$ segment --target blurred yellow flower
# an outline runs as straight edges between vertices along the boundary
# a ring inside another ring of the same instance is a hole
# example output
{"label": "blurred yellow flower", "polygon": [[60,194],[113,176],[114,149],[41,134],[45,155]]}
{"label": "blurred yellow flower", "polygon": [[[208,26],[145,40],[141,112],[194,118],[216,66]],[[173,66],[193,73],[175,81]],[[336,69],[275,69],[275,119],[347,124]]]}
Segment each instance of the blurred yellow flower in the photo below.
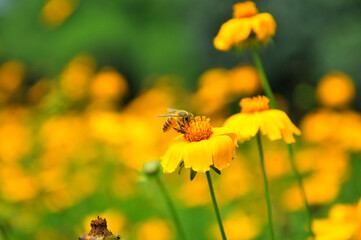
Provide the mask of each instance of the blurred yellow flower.
{"label": "blurred yellow flower", "polygon": [[239,46],[252,47],[255,42],[259,42],[263,44],[267,44],[267,43],[272,36],[274,36],[276,28],[276,23],[273,17],[268,13],[258,13],[258,12],[254,3],[249,1],[247,1],[242,3],[238,3],[233,6],[233,18],[224,23],[221,27],[218,33],[213,42],[215,47],[219,50],[224,51],[228,51],[231,47],[235,46]]}
{"label": "blurred yellow flower", "polygon": [[166,222],[162,220],[158,219],[150,219],[145,222],[139,225],[137,231],[137,239],[140,240],[169,240],[174,239],[174,235]]}
{"label": "blurred yellow flower", "polygon": [[334,112],[324,109],[320,109],[322,110],[312,111],[305,115],[300,124],[301,129],[303,134],[303,138],[311,142],[317,142],[319,143],[323,141],[330,141],[332,137],[335,127],[339,125],[338,114]]}
{"label": "blurred yellow flower", "polygon": [[348,205],[340,204],[334,205],[330,211],[328,218],[324,219],[315,219],[313,223],[313,230],[316,236],[315,240],[331,240],[335,239],[340,240],[356,240],[360,239],[361,235],[361,200],[355,205]]}
{"label": "blurred yellow flower", "polygon": [[[254,180],[252,174],[251,174],[247,165],[245,159],[241,158],[239,152],[236,159],[232,164],[232,168],[228,168],[224,174],[222,174],[222,178],[219,178],[215,184],[218,188],[222,197],[219,199],[219,203],[222,205],[233,201],[238,198],[244,196],[250,192],[254,187]],[[195,193],[191,196],[193,196],[197,193]],[[227,186],[226,188],[222,186]],[[228,231],[227,234],[228,236]]]}
{"label": "blurred yellow flower", "polygon": [[48,0],[46,4],[44,6],[41,12],[42,17],[48,25],[53,26],[57,26],[62,24],[73,12],[74,11],[77,4],[75,0]]}
{"label": "blurred yellow flower", "polygon": [[230,70],[229,74],[231,87],[230,89],[233,93],[234,94],[238,96],[241,95],[250,95],[254,94],[260,90],[261,88],[261,84],[259,76],[257,70],[253,66],[249,66],[245,65],[247,66],[242,66],[236,67]]}
{"label": "blurred yellow flower", "polygon": [[0,127],[0,135],[4,140],[0,142],[0,157],[1,161],[7,163],[16,162],[22,158],[26,154],[31,150],[31,134],[30,130],[16,119],[9,118],[5,123],[4,121]]}
{"label": "blurred yellow flower", "polygon": [[92,140],[89,136],[89,131],[86,124],[84,124],[85,120],[83,116],[73,113],[68,114],[64,114],[60,116],[53,116],[46,120],[42,125],[40,130],[40,134],[39,138],[42,142],[43,149],[50,152],[56,152],[58,157],[63,161],[67,159],[72,159],[76,158],[78,161],[82,160],[86,161],[93,157],[94,149]]}
{"label": "blurred yellow flower", "polygon": [[261,87],[259,76],[257,70],[252,66],[244,65],[242,66],[238,66],[230,70],[222,68],[213,68],[208,70],[201,75],[198,81],[198,91],[193,95],[192,102],[192,106],[198,113],[210,116],[212,116],[213,121],[219,119],[223,122],[230,103],[242,96],[248,96],[257,93]]}
{"label": "blurred yellow flower", "polygon": [[[333,145],[328,147],[305,149],[297,152],[295,159],[298,167],[301,173],[306,175],[303,180],[306,194],[309,204],[314,205],[324,204],[330,202],[336,198],[341,188],[342,184],[345,179],[348,167],[348,154]],[[283,196],[283,205],[287,210],[294,211],[302,209],[303,205],[303,199],[299,187],[295,184],[286,190]]]}
{"label": "blurred yellow flower", "polygon": [[87,115],[88,124],[89,128],[89,132],[95,139],[103,141],[109,144],[113,144],[118,145],[122,144],[124,141],[124,129],[122,125],[122,117],[119,113],[104,111],[90,111]]}
{"label": "blurred yellow flower", "polygon": [[[191,181],[193,182],[188,181],[184,181],[181,187],[178,192],[179,198],[183,201],[186,206],[191,207],[199,206],[203,206],[209,202],[209,187],[205,178],[195,178]],[[191,196],[193,197],[188,197]]]}
{"label": "blurred yellow flower", "polygon": [[350,76],[344,73],[335,71],[328,74],[323,77],[320,81],[317,87],[316,92],[317,98],[320,103],[321,104],[328,107],[343,107],[348,105],[354,99],[355,95],[355,88],[354,83]]}
{"label": "blurred yellow flower", "polygon": [[[249,240],[254,239],[260,234],[262,227],[258,220],[253,217],[249,216],[241,211],[237,210],[232,212],[230,216],[227,216],[224,221],[224,227],[227,234],[227,238],[231,240],[231,239],[238,240]],[[218,226],[214,225],[212,228],[211,234],[208,239],[213,239],[216,234],[217,234]]]}
{"label": "blurred yellow flower", "polygon": [[81,99],[85,97],[88,88],[89,82],[94,72],[95,65],[95,61],[91,56],[82,55],[74,58],[67,66],[62,73],[60,77],[60,86],[63,93],[71,100],[76,101]]}
{"label": "blurred yellow flower", "polygon": [[267,174],[268,179],[273,179],[278,178],[290,172],[289,161],[289,156],[283,151],[275,150],[274,147],[269,149],[271,149],[271,150],[264,153],[265,155],[265,167]]}
{"label": "blurred yellow flower", "polygon": [[251,98],[245,98],[240,101],[241,113],[236,114],[228,118],[224,124],[224,127],[228,127],[237,133],[238,140],[242,141],[247,140],[256,135],[259,130],[262,134],[267,136],[271,141],[279,139],[283,139],[287,143],[291,143],[296,142],[292,134],[301,135],[300,131],[291,121],[284,111],[273,109],[269,109],[269,99],[263,95]]}
{"label": "blurred yellow flower", "polygon": [[212,128],[209,123],[209,118],[196,116],[195,119],[190,122],[189,125],[185,125],[184,134],[175,138],[171,143],[170,147],[161,159],[161,163],[163,167],[164,172],[169,173],[173,172],[183,160],[185,168],[190,168],[198,172],[205,172],[209,170],[211,165],[220,170],[228,167],[232,159],[236,144],[236,134],[225,128]]}
{"label": "blurred yellow flower", "polygon": [[8,201],[16,202],[29,200],[35,198],[39,191],[38,185],[36,181],[31,175],[27,173],[20,167],[16,165],[5,166],[3,165],[0,170],[0,175],[2,184],[1,193],[2,198]]}
{"label": "blurred yellow flower", "polygon": [[128,86],[127,82],[123,76],[115,70],[110,68],[106,68],[95,75],[91,83],[90,88],[90,94],[94,99],[101,100],[115,100],[123,98],[128,91]]}
{"label": "blurred yellow flower", "polygon": [[3,102],[7,100],[20,85],[23,80],[25,73],[25,69],[24,65],[20,62],[16,61],[8,61],[10,62],[6,62],[0,66],[0,102]]}
{"label": "blurred yellow flower", "polygon": [[318,109],[320,110],[313,111],[307,114],[302,120],[300,125],[302,130],[304,139],[310,142],[323,144],[324,145],[328,145],[333,144],[343,148],[356,151],[361,150],[361,113],[350,110],[336,111],[328,109]]}
{"label": "blurred yellow flower", "polygon": [[50,92],[51,88],[51,81],[47,79],[41,79],[35,83],[28,91],[27,93],[27,97],[30,103],[37,105],[41,103],[45,96]]}
{"label": "blurred yellow flower", "polygon": [[199,88],[192,100],[196,108],[202,113],[207,115],[215,112],[221,109],[225,104],[229,103],[232,99],[230,93],[231,86],[230,84],[228,70],[220,68],[214,68],[208,70],[201,75],[198,81]]}

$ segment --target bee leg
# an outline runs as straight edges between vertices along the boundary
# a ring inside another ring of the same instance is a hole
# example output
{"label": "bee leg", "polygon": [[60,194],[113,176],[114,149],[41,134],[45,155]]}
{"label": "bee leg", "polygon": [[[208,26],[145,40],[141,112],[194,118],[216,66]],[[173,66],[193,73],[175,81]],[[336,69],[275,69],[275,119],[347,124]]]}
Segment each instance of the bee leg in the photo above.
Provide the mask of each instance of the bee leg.
{"label": "bee leg", "polygon": [[174,131],[175,129],[176,131],[181,133],[184,134],[186,133],[184,129],[185,127],[184,123],[183,125],[182,122],[178,121],[177,122],[177,126],[173,127]]}
{"label": "bee leg", "polygon": [[180,133],[185,134],[186,133],[182,128],[177,126],[178,127],[173,127],[174,130]]}

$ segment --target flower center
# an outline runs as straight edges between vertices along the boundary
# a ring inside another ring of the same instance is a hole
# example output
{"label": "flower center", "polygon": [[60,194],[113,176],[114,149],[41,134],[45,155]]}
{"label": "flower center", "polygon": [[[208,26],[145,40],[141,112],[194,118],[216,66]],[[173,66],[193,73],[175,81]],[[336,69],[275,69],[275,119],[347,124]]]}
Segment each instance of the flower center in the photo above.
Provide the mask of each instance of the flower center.
{"label": "flower center", "polygon": [[196,116],[189,124],[183,128],[185,132],[184,137],[187,141],[192,142],[196,142],[207,139],[213,134],[212,128],[209,123],[211,119],[204,117],[206,116],[199,117],[201,116]]}
{"label": "flower center", "polygon": [[255,96],[257,97],[249,98],[245,98],[240,101],[239,105],[240,105],[242,110],[240,111],[243,113],[251,113],[264,111],[269,109],[269,100],[267,97],[263,96]]}

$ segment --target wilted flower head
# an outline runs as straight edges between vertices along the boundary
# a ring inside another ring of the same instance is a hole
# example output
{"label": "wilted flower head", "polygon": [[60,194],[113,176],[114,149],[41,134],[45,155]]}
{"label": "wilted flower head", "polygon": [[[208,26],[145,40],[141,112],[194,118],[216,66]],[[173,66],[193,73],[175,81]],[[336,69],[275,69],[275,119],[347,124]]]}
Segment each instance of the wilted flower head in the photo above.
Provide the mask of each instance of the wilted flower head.
{"label": "wilted flower head", "polygon": [[243,141],[249,139],[254,136],[260,131],[262,134],[267,136],[271,141],[279,139],[283,139],[287,143],[291,143],[296,142],[292,134],[300,135],[300,131],[291,121],[284,111],[273,109],[269,109],[269,99],[263,95],[251,98],[245,98],[240,101],[241,113],[236,114],[227,119],[224,126],[230,128],[236,132],[238,140]]}
{"label": "wilted flower head", "polygon": [[276,27],[276,23],[273,17],[268,13],[258,13],[254,2],[246,1],[247,2],[239,3],[233,5],[233,18],[224,23],[221,27],[218,33],[213,42],[215,47],[219,50],[224,51],[228,51],[234,46],[251,47],[257,43],[267,44],[269,40],[275,33]]}
{"label": "wilted flower head", "polygon": [[105,218],[103,219],[98,216],[97,215],[97,219],[91,221],[91,228],[90,232],[86,235],[87,234],[84,234],[78,239],[83,240],[95,240],[100,239],[109,240],[121,240],[121,237],[117,235],[113,235],[112,232],[107,229],[107,222]]}

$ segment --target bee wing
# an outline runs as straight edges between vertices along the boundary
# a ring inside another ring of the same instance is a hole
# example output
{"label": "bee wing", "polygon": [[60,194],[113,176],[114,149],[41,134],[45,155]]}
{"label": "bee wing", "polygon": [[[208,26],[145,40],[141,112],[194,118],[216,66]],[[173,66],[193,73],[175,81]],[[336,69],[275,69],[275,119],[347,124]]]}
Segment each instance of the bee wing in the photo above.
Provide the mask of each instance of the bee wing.
{"label": "bee wing", "polygon": [[155,116],[157,117],[178,117],[178,115],[176,114],[164,114],[160,115]]}
{"label": "bee wing", "polygon": [[169,113],[173,113],[179,111],[178,109],[171,108],[167,108],[167,110]]}

